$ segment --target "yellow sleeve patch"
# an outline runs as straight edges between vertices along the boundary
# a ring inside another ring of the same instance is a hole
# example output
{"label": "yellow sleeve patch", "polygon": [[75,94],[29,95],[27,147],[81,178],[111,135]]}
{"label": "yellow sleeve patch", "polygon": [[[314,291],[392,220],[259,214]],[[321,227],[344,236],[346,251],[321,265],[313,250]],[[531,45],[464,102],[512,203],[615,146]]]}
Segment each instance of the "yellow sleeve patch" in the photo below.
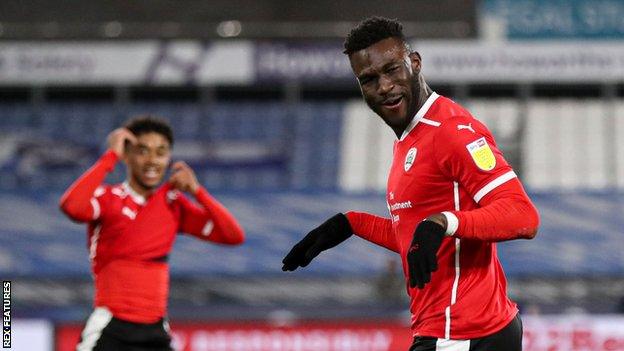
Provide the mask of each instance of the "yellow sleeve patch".
{"label": "yellow sleeve patch", "polygon": [[486,171],[489,171],[495,168],[496,164],[496,159],[492,151],[484,137],[483,137],[467,145],[466,146],[473,160],[479,169]]}

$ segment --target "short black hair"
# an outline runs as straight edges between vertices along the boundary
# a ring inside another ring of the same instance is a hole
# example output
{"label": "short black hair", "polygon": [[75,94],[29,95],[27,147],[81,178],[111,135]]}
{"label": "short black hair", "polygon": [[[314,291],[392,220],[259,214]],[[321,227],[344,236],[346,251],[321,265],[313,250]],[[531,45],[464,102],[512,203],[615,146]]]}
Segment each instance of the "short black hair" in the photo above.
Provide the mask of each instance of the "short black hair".
{"label": "short black hair", "polygon": [[403,27],[399,20],[376,16],[373,16],[365,19],[350,31],[344,42],[344,54],[349,55],[366,48],[382,40],[389,38],[398,38],[405,42],[406,42],[405,37],[402,31]]}
{"label": "short black hair", "polygon": [[172,147],[174,141],[172,128],[169,123],[165,120],[161,118],[151,115],[141,115],[132,118],[125,123],[124,127],[132,132],[135,136],[139,136],[147,133],[154,132],[160,134],[166,138],[169,142]]}

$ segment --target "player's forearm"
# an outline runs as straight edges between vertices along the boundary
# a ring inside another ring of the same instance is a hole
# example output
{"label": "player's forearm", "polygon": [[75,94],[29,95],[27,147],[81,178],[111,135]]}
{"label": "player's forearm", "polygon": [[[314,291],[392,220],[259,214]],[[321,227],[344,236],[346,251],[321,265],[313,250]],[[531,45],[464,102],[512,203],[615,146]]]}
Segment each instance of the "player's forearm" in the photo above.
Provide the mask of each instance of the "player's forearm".
{"label": "player's forearm", "polygon": [[102,183],[109,172],[113,170],[118,159],[117,155],[113,151],[108,151],[101,156],[99,160],[68,188],[62,196],[60,200],[60,209],[71,218],[80,221],[88,221],[93,219],[93,208],[91,200],[95,191]]}
{"label": "player's forearm", "polygon": [[517,239],[531,239],[536,235],[539,224],[539,215],[536,209],[526,195],[522,194],[512,194],[505,197],[498,198],[478,209],[469,211],[458,211],[452,212],[457,218],[457,229],[454,235],[461,238],[474,239],[494,242]]}
{"label": "player's forearm", "polygon": [[201,186],[195,194],[196,199],[206,212],[207,217],[211,219],[213,226],[207,240],[225,244],[234,245],[242,244],[245,238],[244,231],[236,219],[231,213],[231,212],[215,199]]}
{"label": "player's forearm", "polygon": [[377,216],[366,213],[350,211],[345,214],[355,234],[364,239],[398,253],[399,251],[395,236],[392,227],[392,223],[390,219]]}

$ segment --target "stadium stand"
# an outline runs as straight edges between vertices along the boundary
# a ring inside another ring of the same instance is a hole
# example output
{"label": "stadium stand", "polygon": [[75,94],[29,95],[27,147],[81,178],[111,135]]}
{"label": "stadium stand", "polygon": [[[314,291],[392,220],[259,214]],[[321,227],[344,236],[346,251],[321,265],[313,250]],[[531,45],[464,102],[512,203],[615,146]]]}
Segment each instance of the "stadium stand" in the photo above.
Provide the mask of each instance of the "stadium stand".
{"label": "stadium stand", "polygon": [[[151,113],[164,116],[176,126],[175,157],[187,160],[196,170],[200,178],[236,215],[248,232],[248,243],[234,251],[198,243],[194,240],[180,235],[171,259],[173,279],[178,287],[172,293],[172,314],[187,315],[189,300],[176,295],[187,289],[198,292],[200,303],[227,315],[226,308],[213,305],[214,301],[229,301],[230,307],[265,301],[273,309],[283,303],[301,309],[296,291],[282,297],[274,288],[276,279],[280,284],[288,284],[281,275],[279,259],[299,236],[333,213],[347,209],[359,209],[385,216],[386,206],[382,192],[373,187],[358,192],[339,190],[338,177],[340,158],[341,130],[350,102],[304,102],[294,106],[279,102],[255,102],[219,103],[209,106],[191,102],[167,101],[141,101],[123,108],[108,102],[49,102],[39,115],[28,103],[3,103],[0,107],[6,137],[2,137],[0,220],[1,259],[0,272],[2,276],[25,281],[30,293],[19,294],[17,305],[24,306],[24,314],[47,311],[52,319],[71,319],[88,309],[90,291],[88,263],[84,228],[66,220],[56,208],[59,195],[103,150],[106,133],[124,121],[126,116],[138,113]],[[547,311],[562,311],[572,301],[581,308],[596,311],[609,311],[617,303],[616,284],[607,279],[597,299],[588,292],[586,301],[575,296],[562,297],[555,302],[537,292],[553,284],[549,279],[612,277],[621,276],[624,268],[618,237],[623,226],[621,196],[577,176],[575,186],[587,185],[584,191],[566,192],[566,182],[558,190],[542,191],[537,182],[532,196],[542,215],[541,232],[534,241],[517,241],[498,244],[501,259],[511,280],[523,281],[523,289],[511,289],[518,300],[535,302]],[[339,294],[312,287],[306,296],[313,301],[331,300],[336,306],[336,313],[357,313],[344,307],[355,294],[375,300],[374,277],[383,272],[392,254],[356,238],[326,253],[296,279],[300,284],[319,284],[313,279],[342,280]],[[521,128],[518,117],[520,108],[517,102],[502,100],[489,104],[477,99],[467,103],[491,128],[498,137],[504,150],[515,156]],[[533,103],[528,116],[528,142],[542,143],[544,130],[577,110],[580,116],[593,108],[563,101],[558,104]],[[531,152],[521,160],[522,169],[541,169],[544,156],[556,159],[558,154]],[[60,278],[82,287],[71,293],[51,281]],[[567,144],[558,145],[556,139],[538,150],[572,146]],[[108,180],[117,182],[124,174],[121,166]],[[53,304],[64,296],[67,301],[62,309]],[[591,149],[578,151],[593,155],[598,151]],[[206,277],[221,277],[216,285]],[[585,147],[596,147],[590,138]],[[314,311],[304,308],[300,313],[309,314]]]}

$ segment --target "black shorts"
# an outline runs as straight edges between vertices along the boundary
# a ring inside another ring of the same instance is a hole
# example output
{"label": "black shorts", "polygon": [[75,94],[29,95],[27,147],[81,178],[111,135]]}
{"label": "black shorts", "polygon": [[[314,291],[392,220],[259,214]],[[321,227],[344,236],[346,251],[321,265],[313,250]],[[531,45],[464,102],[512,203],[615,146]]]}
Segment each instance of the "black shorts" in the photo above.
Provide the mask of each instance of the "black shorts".
{"label": "black shorts", "polygon": [[414,338],[414,342],[408,351],[439,351],[443,350],[464,351],[522,351],[522,335],[523,331],[521,318],[517,315],[505,328],[494,334],[481,338],[466,340],[448,340],[429,337],[418,337]]}
{"label": "black shorts", "polygon": [[98,307],[94,311],[89,318],[82,332],[80,340],[76,348],[77,351],[168,351],[172,351],[170,334],[167,321],[163,319],[155,323],[149,324],[143,324],[126,321],[113,317],[111,313],[106,308]]}

